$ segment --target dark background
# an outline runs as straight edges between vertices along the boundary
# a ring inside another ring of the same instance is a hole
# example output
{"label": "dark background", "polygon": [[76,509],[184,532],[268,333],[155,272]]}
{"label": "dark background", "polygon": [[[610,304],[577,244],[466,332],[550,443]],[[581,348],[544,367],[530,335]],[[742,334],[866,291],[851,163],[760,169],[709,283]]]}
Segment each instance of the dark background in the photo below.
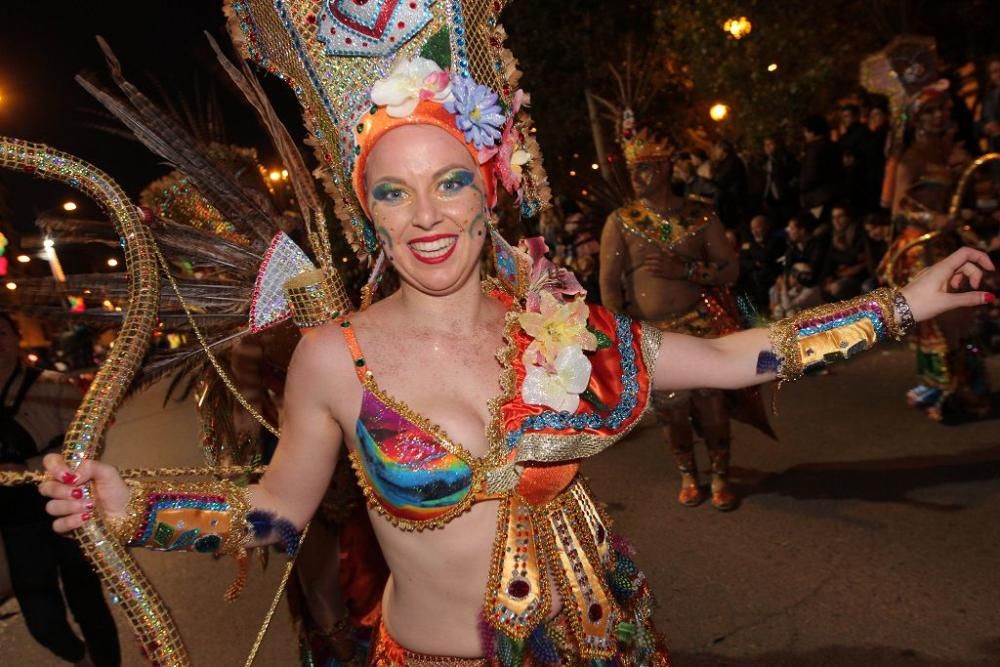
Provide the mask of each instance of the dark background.
{"label": "dark background", "polygon": [[[72,78],[81,73],[107,86],[106,65],[93,36],[102,34],[121,59],[127,77],[157,99],[183,100],[202,109],[211,99],[222,108],[227,142],[259,148],[264,165],[272,157],[255,118],[229,89],[202,32],[208,31],[231,53],[220,0],[135,3],[14,0],[4,2],[0,33],[0,134],[48,144],[88,160],[112,174],[133,196],[167,169],[138,144],[97,128],[116,126]],[[585,87],[614,98],[607,62],[622,64],[629,43],[645,49],[671,43],[671,36],[700,26],[671,23],[676,14],[664,0],[578,0],[568,3],[545,0],[514,0],[504,14],[504,22],[511,37],[509,43],[525,70],[522,87],[535,93],[533,111],[554,192],[573,194],[582,182],[568,177],[570,168],[588,174],[594,151],[583,96]],[[859,43],[881,45],[902,31],[936,36],[943,59],[953,64],[980,60],[1000,50],[1000,3],[993,0],[952,0],[944,3],[921,0],[829,0],[821,5],[836,16],[836,39],[849,40],[865,36]],[[55,208],[72,194],[64,187],[0,172],[0,228],[31,235],[36,214]],[[794,0],[717,0],[696,6],[720,8],[755,19],[755,40],[776,33],[792,39],[791,21],[821,6]],[[682,121],[676,111],[699,104],[697,81],[692,91],[671,91],[657,108],[653,126],[667,133]],[[302,136],[295,101],[281,83],[262,77],[293,136]],[[857,62],[846,62],[827,87],[830,98],[848,93],[857,85]],[[816,38],[800,45],[803,61],[830,47]],[[708,31],[706,48],[718,48],[726,39],[722,31]],[[79,215],[96,214],[78,194]],[[817,35],[830,33],[830,26],[815,25]],[[732,81],[731,86],[747,85],[746,81]]]}

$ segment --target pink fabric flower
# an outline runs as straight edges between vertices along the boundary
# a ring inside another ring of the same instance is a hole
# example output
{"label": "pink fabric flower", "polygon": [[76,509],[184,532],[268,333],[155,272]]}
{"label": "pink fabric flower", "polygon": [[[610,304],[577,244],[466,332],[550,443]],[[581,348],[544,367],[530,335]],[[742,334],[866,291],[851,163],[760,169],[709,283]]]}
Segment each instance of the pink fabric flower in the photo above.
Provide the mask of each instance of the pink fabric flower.
{"label": "pink fabric flower", "polygon": [[561,301],[565,301],[567,297],[585,296],[586,292],[571,270],[556,265],[545,257],[549,250],[543,238],[539,236],[523,239],[519,242],[519,250],[528,255],[532,264],[530,276],[530,282],[526,295],[526,309],[533,312],[539,312],[541,293],[546,292],[553,295]]}

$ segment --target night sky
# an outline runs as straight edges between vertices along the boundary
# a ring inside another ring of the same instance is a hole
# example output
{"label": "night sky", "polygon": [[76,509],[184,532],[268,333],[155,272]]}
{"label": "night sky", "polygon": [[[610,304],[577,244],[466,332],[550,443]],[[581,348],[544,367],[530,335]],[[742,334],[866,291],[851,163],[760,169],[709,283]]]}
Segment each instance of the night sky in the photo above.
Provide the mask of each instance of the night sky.
{"label": "night sky", "polygon": [[[81,73],[110,90],[113,85],[94,35],[103,35],[122,62],[126,78],[159,101],[159,85],[172,97],[192,99],[214,87],[225,112],[227,137],[232,142],[250,146],[262,136],[254,116],[238,103],[238,96],[228,89],[203,32],[208,30],[226,49],[230,48],[220,1],[209,0],[177,2],[129,3],[114,1],[81,3],[58,0],[54,2],[4,1],[5,16],[0,27],[0,134],[48,144],[87,160],[112,174],[133,196],[167,169],[141,145],[103,131],[96,126],[120,127],[73,79]],[[8,172],[0,172],[0,201],[5,201],[9,209],[0,222],[23,233],[32,234],[35,214],[58,206],[66,198],[71,196],[82,205],[79,214],[97,213],[84,205],[84,198],[62,187]],[[282,116],[295,122],[294,101],[275,81],[267,86],[292,113]]]}

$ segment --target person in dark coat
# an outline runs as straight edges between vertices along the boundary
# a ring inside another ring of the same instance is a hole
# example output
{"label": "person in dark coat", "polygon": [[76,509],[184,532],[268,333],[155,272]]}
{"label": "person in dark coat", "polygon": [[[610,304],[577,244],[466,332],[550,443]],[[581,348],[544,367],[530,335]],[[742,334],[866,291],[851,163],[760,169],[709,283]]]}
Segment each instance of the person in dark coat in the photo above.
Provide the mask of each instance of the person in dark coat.
{"label": "person in dark coat", "polygon": [[874,167],[872,154],[874,150],[872,133],[860,120],[860,110],[857,105],[849,104],[841,108],[840,112],[843,131],[838,143],[844,169],[844,196],[851,207],[857,214],[867,213],[869,209],[869,173]]}
{"label": "person in dark coat", "polygon": [[758,215],[750,221],[751,237],[741,248],[740,257],[740,280],[748,289],[759,312],[767,312],[769,304],[769,291],[780,273],[779,259],[782,257],[784,248],[781,240],[772,235],[770,224],[766,216]]}
{"label": "person in dark coat", "polygon": [[832,229],[830,245],[823,272],[823,287],[830,300],[840,300],[852,298],[861,294],[862,285],[868,277],[865,249],[865,235],[859,224],[852,218],[846,205],[837,204],[832,207],[831,217]]}
{"label": "person in dark coat", "polygon": [[778,135],[771,135],[763,140],[764,159],[762,167],[764,174],[764,183],[761,195],[761,208],[770,221],[772,228],[785,222],[798,208],[798,184],[801,167],[799,163],[786,148]]}
{"label": "person in dark coat", "polygon": [[786,228],[786,247],[784,255],[780,262],[786,275],[794,264],[805,264],[810,267],[812,275],[818,279],[825,263],[828,246],[825,238],[818,237],[814,234],[815,222],[809,213],[805,212],[790,218]]}
{"label": "person in dark coat", "polygon": [[829,216],[831,204],[838,198],[842,189],[843,169],[841,157],[837,146],[829,140],[830,126],[822,116],[815,115],[805,119],[802,124],[806,147],[801,169],[799,183],[801,204],[818,218],[825,221]]}
{"label": "person in dark coat", "polygon": [[[52,532],[51,519],[45,511],[46,501],[33,485],[0,487],[0,529],[14,593],[29,633],[38,643],[63,660],[81,667],[117,667],[121,661],[117,631],[98,576],[92,569],[75,541]],[[0,311],[0,470],[15,472],[41,469],[42,454],[61,449],[63,435],[81,397],[77,388],[70,385],[59,374],[25,366],[19,360],[19,331],[10,316]],[[83,641],[78,637],[67,617],[67,606],[83,635]]]}
{"label": "person in dark coat", "polygon": [[715,202],[717,214],[725,227],[742,231],[744,236],[749,236],[744,217],[748,183],[746,167],[737,153],[732,143],[727,140],[720,140],[712,147],[712,173],[711,182],[716,188]]}

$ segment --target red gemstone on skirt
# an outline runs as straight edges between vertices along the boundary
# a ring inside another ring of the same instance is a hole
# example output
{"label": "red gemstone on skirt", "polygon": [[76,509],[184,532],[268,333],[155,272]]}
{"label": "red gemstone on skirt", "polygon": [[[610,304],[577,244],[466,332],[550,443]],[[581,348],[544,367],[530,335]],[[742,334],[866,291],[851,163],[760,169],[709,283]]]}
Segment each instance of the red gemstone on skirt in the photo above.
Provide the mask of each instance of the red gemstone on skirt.
{"label": "red gemstone on skirt", "polygon": [[508,594],[517,599],[522,599],[530,593],[530,584],[526,581],[522,579],[518,579],[511,582],[508,586]]}

